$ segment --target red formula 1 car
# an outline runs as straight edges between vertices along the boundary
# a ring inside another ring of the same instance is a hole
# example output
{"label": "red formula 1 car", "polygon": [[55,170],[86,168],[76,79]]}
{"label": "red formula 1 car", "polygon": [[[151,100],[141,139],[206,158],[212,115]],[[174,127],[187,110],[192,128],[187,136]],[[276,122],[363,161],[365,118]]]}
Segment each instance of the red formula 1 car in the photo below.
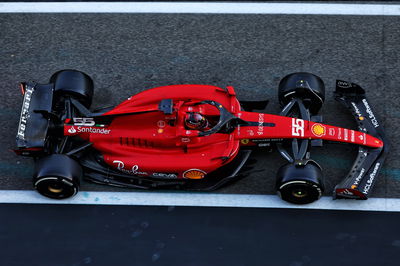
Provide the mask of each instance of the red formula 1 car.
{"label": "red formula 1 car", "polygon": [[276,147],[288,163],[278,169],[276,187],[279,195],[286,201],[299,204],[309,203],[318,199],[323,191],[322,171],[318,163],[310,158],[310,147],[322,145],[322,141],[341,142],[359,145],[359,154],[348,176],[335,188],[334,198],[367,199],[388,151],[388,144],[382,128],[365,97],[364,89],[355,84],[343,81],[337,81],[335,94],[337,99],[350,109],[358,122],[359,131],[323,124],[317,114],[324,101],[325,91],[323,81],[311,73],[294,73],[282,78],[278,92],[282,110],[280,115],[252,112],[253,109],[264,109],[268,101],[248,102],[239,102],[232,87],[223,88],[207,85],[174,85],[150,89],[131,97],[115,107],[90,112],[94,84],[88,75],[75,70],[62,70],[52,76],[49,84],[20,83],[24,97],[17,137],[17,154],[35,158],[34,186],[42,195],[59,200],[76,194],[82,177],[96,183],[125,187],[150,189],[163,188],[198,190],[213,190],[241,177],[240,171],[254,149],[262,147]]}

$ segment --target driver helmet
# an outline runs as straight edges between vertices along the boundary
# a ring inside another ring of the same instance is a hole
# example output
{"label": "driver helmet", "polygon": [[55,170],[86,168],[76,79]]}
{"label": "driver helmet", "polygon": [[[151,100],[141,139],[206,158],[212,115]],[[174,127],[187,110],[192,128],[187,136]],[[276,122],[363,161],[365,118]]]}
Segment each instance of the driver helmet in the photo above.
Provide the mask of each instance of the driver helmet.
{"label": "driver helmet", "polygon": [[208,122],[206,118],[201,114],[197,112],[189,112],[186,114],[185,121],[185,126],[190,129],[196,130],[200,130],[204,129],[208,126]]}

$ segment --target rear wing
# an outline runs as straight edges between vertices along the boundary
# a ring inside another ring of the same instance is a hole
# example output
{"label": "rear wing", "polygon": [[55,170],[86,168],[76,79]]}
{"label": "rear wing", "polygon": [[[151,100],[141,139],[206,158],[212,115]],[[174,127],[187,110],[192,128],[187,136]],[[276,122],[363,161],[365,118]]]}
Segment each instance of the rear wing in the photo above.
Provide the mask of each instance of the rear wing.
{"label": "rear wing", "polygon": [[385,136],[383,128],[371,107],[365,95],[365,92],[359,85],[345,81],[337,80],[336,84],[335,99],[339,101],[351,111],[357,122],[358,130],[371,135],[383,141],[384,146],[380,148],[371,148],[363,146],[359,146],[359,153],[350,171],[344,180],[336,186],[333,195],[334,199],[344,198],[367,199],[375,183],[384,161],[389,150],[389,142]]}
{"label": "rear wing", "polygon": [[21,155],[32,155],[30,154],[42,150],[44,146],[49,126],[49,119],[44,116],[43,113],[48,113],[52,111],[53,88],[53,84],[40,85],[33,83],[21,83],[21,89],[24,96],[16,139],[17,148],[15,152]]}

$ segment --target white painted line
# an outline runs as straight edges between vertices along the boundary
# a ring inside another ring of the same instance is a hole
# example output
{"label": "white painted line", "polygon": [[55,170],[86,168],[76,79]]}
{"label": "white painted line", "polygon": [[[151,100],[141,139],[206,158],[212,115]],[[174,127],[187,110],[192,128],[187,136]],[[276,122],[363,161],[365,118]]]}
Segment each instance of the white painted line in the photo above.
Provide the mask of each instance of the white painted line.
{"label": "white painted line", "polygon": [[234,3],[201,2],[197,3],[179,2],[10,2],[0,2],[0,13],[189,13],[196,14],[200,13],[217,14],[292,14],[315,15],[355,15],[400,16],[400,5],[392,4],[346,4],[324,3]]}
{"label": "white painted line", "polygon": [[230,194],[198,193],[189,193],[179,192],[175,193],[153,192],[93,192],[81,191],[73,199],[59,200],[53,200],[43,197],[35,191],[0,190],[0,203],[59,204],[107,205],[128,205],[151,206],[184,206],[207,207],[239,207],[262,208],[278,208],[301,209],[345,210],[372,211],[400,212],[400,199],[388,198],[372,198],[364,201],[354,200],[334,200],[330,197],[323,197],[316,202],[306,205],[295,205],[282,201],[278,196],[272,195],[252,195]]}

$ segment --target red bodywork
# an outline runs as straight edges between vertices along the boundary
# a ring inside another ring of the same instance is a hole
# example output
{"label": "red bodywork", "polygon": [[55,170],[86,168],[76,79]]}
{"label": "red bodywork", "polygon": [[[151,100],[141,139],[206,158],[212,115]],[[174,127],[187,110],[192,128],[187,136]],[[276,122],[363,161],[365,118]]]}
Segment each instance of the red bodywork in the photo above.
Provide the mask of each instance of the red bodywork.
{"label": "red bodywork", "polygon": [[[106,125],[81,126],[66,121],[64,128],[64,135],[77,135],[92,143],[94,148],[102,153],[105,163],[125,173],[143,176],[166,178],[189,178],[198,179],[226,164],[233,160],[238,153],[240,147],[254,145],[253,139],[284,139],[288,138],[319,139],[363,145],[376,148],[383,146],[383,142],[376,138],[363,132],[322,124],[295,118],[261,113],[243,111],[232,87],[225,89],[208,85],[173,85],[147,90],[133,96],[102,116],[113,116],[112,122]],[[197,104],[205,100],[211,100],[219,103],[234,116],[250,123],[246,125],[239,125],[232,131],[228,133],[217,133],[206,136],[199,136],[199,131],[186,129],[184,125],[184,118],[187,112],[199,112],[212,121],[218,121],[219,111],[215,106],[208,104]],[[173,106],[173,114],[167,114],[159,109],[160,101],[172,98]]]}

